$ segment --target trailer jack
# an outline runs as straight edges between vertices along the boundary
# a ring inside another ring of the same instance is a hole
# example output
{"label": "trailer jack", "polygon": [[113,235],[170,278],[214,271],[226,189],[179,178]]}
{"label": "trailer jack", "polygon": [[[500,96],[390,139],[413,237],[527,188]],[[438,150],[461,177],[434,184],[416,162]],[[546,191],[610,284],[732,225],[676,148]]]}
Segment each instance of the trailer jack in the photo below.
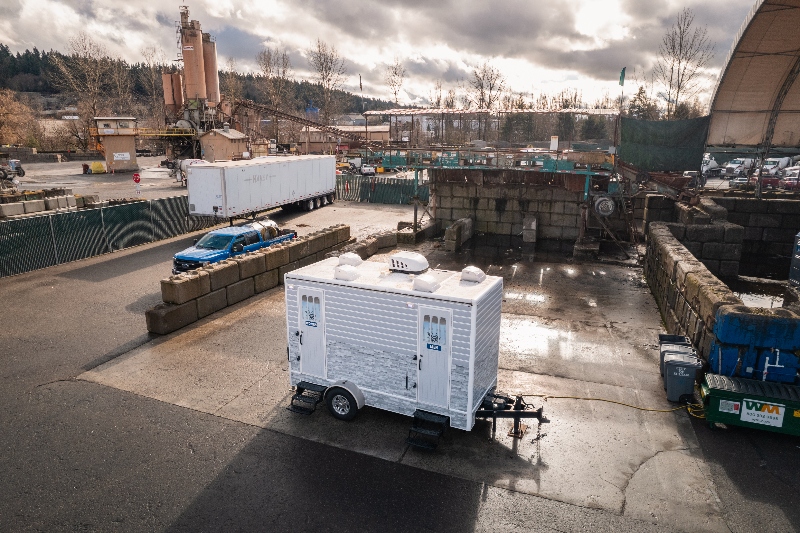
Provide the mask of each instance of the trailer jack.
{"label": "trailer jack", "polygon": [[489,393],[484,399],[482,406],[475,414],[476,418],[492,419],[492,435],[491,440],[495,440],[497,423],[497,418],[509,418],[513,419],[513,426],[508,435],[514,438],[521,438],[524,436],[527,426],[520,420],[524,418],[534,418],[538,419],[540,424],[546,421],[543,415],[543,407],[533,410],[524,400],[522,396],[516,396],[513,400],[509,397],[496,393]]}

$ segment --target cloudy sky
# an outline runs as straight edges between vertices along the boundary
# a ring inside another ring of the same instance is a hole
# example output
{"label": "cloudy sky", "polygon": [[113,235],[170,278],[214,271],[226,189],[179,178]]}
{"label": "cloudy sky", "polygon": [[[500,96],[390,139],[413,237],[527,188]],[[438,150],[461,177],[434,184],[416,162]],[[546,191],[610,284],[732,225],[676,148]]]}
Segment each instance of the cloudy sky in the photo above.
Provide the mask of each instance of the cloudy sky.
{"label": "cloudy sky", "polygon": [[[633,90],[631,73],[652,68],[659,42],[682,8],[689,7],[695,12],[695,24],[706,26],[716,54],[709,74],[718,75],[733,40],[755,0],[565,0],[549,2],[526,0],[473,1],[431,0],[196,0],[188,2],[191,18],[201,22],[204,31],[216,36],[221,67],[229,57],[235,59],[240,71],[255,70],[255,55],[265,47],[285,47],[289,52],[297,78],[311,78],[305,51],[319,38],[335,46],[344,58],[347,75],[345,89],[357,92],[359,73],[363,79],[365,95],[391,99],[384,81],[386,66],[398,56],[408,71],[399,103],[425,103],[437,78],[447,89],[467,80],[473,67],[487,59],[502,72],[510,89],[524,94],[554,93],[567,87],[581,90],[587,102],[606,94],[619,97],[618,77],[621,67],[627,67],[626,93]],[[143,46],[160,45],[169,61],[176,57],[175,21],[179,18],[178,6],[147,0],[0,0],[0,42],[19,52],[32,47],[68,51],[68,39],[84,29],[112,53],[131,62],[140,61]]]}

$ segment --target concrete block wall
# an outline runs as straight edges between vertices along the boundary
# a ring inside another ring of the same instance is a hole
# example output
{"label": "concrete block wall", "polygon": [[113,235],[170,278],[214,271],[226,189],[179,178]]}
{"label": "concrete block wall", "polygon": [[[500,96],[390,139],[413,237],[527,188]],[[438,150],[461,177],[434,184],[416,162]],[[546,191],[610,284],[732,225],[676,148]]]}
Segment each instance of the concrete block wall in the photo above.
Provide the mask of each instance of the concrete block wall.
{"label": "concrete block wall", "polygon": [[701,198],[696,206],[676,202],[661,195],[648,195],[646,201],[645,224],[649,226],[652,222],[668,220],[665,224],[675,238],[682,244],[715,275],[725,278],[735,278],[738,274],[743,251],[745,228],[727,220],[728,211],[710,198]]}
{"label": "concrete block wall", "polygon": [[728,220],[745,228],[743,243],[743,253],[761,256],[791,256],[793,249],[794,238],[800,230],[800,200],[790,199],[767,199],[715,197],[714,201],[720,206],[726,209],[728,214]]}
{"label": "concrete block wall", "polygon": [[350,240],[350,226],[340,224],[282,244],[276,245],[161,280],[162,303],[146,312],[147,330],[153,333],[164,334],[170,333],[202,318],[281,284],[285,273],[324,259],[328,254],[345,246]]}
{"label": "concrete block wall", "polygon": [[761,379],[766,361],[775,362],[775,349],[780,350],[782,369],[767,368],[772,373],[768,379],[773,381],[796,382],[796,374],[800,349],[800,309],[796,306],[773,309],[752,308],[745,306],[724,283],[715,276],[675,237],[669,223],[650,222],[648,229],[648,244],[645,265],[645,276],[669,333],[687,335],[713,372],[750,378]]}
{"label": "concrete block wall", "polygon": [[434,183],[432,189],[436,204],[436,220],[446,227],[461,219],[470,218],[474,219],[474,232],[504,235],[522,235],[524,217],[533,215],[538,219],[538,239],[575,240],[579,234],[582,193],[554,187],[511,184],[500,186],[446,183]]}

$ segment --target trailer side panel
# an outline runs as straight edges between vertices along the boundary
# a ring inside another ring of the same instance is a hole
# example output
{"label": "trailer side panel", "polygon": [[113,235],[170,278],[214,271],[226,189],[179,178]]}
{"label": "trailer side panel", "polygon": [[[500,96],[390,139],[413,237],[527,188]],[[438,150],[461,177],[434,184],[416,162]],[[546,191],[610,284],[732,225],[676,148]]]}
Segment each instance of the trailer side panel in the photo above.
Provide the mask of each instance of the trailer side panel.
{"label": "trailer side panel", "polygon": [[496,385],[499,360],[499,340],[501,323],[502,283],[497,283],[492,289],[482,296],[476,304],[476,340],[474,370],[473,389],[472,393],[473,403],[470,416],[478,409],[487,390]]}

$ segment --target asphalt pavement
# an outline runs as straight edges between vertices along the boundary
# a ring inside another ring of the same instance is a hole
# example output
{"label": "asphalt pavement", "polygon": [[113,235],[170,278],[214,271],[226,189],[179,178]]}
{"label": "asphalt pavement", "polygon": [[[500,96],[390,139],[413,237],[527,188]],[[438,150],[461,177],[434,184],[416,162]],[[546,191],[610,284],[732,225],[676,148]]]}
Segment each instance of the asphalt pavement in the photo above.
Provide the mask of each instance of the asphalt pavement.
{"label": "asphalt pavement", "polygon": [[[194,234],[0,280],[0,299],[3,303],[3,325],[0,331],[0,451],[0,480],[0,531],[304,531],[337,529],[347,531],[673,531],[677,528],[586,505],[577,505],[475,480],[450,470],[434,471],[208,413],[78,378],[85,373],[112,365],[139,350],[163,345],[166,339],[146,333],[144,311],[161,300],[157,282],[169,272],[172,254],[190,245]],[[711,475],[725,526],[732,531],[791,531],[800,521],[798,439],[746,430],[709,431],[702,423],[691,424]],[[308,230],[340,222],[351,223],[357,236],[388,228],[410,215],[409,207],[354,205],[275,219]],[[551,363],[531,356],[528,370],[559,375],[561,369],[536,366]],[[277,340],[263,336],[268,324],[255,320],[251,335],[265,345]],[[581,350],[561,352],[564,361],[581,356]],[[670,477],[656,466],[649,475]],[[577,316],[573,327],[580,330],[583,318]],[[505,361],[509,373],[520,369]],[[641,313],[635,306],[620,313]],[[635,340],[637,330],[625,334]],[[544,312],[558,314],[558,307]]]}

